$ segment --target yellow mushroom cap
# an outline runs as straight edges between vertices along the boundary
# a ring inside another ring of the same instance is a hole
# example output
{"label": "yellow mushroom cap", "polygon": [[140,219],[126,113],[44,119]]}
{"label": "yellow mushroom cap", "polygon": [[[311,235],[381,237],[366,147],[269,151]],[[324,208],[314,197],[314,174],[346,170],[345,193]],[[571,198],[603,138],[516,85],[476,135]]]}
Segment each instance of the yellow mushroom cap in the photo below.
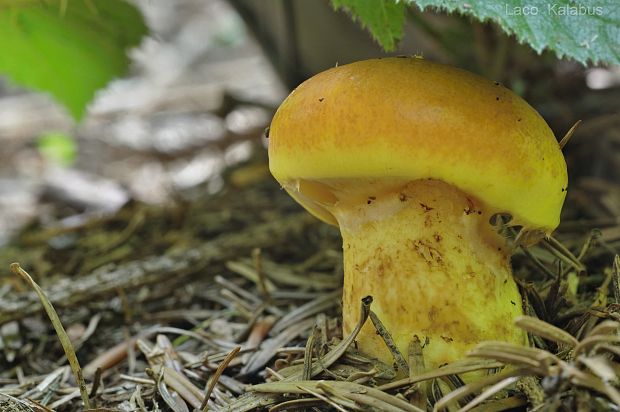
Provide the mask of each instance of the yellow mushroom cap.
{"label": "yellow mushroom cap", "polygon": [[463,70],[417,58],[385,58],[361,61],[329,69],[307,80],[291,93],[276,112],[269,131],[269,164],[271,172],[293,197],[314,215],[329,223],[336,224],[336,220],[325,206],[339,197],[330,193],[331,182],[353,181],[438,179],[451,184],[481,201],[494,212],[512,214],[514,223],[549,233],[557,227],[567,187],[566,164],[555,136],[541,116],[523,99],[499,84]]}

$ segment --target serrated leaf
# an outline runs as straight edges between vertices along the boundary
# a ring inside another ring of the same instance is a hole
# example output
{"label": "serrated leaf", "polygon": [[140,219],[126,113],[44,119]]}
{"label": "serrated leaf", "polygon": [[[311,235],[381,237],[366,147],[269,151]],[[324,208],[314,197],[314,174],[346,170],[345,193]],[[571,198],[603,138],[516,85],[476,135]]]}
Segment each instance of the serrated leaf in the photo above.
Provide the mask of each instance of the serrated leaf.
{"label": "serrated leaf", "polygon": [[395,3],[394,0],[333,0],[334,5],[344,5],[369,30],[386,51],[393,49],[396,41],[402,37],[402,26],[404,22],[404,10],[401,3],[416,4],[422,11],[431,9],[448,12],[455,12],[483,21],[491,20],[496,23],[508,34],[514,34],[521,43],[528,43],[538,54],[546,49],[553,51],[559,58],[566,57],[574,59],[584,64],[590,62],[620,64],[620,0],[599,0],[578,2],[570,0],[506,0],[502,1],[490,0],[404,0]]}
{"label": "serrated leaf", "polygon": [[538,54],[545,49],[553,50],[559,58],[568,57],[585,64],[589,60],[593,63],[603,62],[620,63],[620,2],[616,0],[602,0],[578,2],[566,0],[505,0],[500,2],[493,0],[477,0],[465,2],[453,0],[407,0],[423,9],[429,7],[470,16],[482,21],[489,20],[495,21],[507,34],[514,34],[519,41],[528,43]]}
{"label": "serrated leaf", "polygon": [[403,28],[405,20],[405,12],[406,4],[398,0],[331,0],[335,9],[344,9],[348,11],[354,20],[358,21],[362,26],[370,31],[374,39],[387,51],[394,50],[398,41],[403,36]]}
{"label": "serrated leaf", "polygon": [[112,79],[125,73],[129,65],[128,49],[137,45],[147,29],[140,13],[135,7],[122,0],[0,0],[0,72],[19,85],[50,93],[57,100],[64,105],[77,121],[82,117],[88,104],[97,90],[103,87]]}

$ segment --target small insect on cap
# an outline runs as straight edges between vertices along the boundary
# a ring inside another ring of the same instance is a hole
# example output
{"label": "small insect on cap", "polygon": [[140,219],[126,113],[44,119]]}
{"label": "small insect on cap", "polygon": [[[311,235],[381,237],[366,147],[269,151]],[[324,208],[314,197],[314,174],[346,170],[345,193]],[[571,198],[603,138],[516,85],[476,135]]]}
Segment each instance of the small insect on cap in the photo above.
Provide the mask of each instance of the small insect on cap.
{"label": "small insect on cap", "polygon": [[328,223],[338,224],[328,207],[349,194],[357,183],[375,186],[381,182],[408,181],[431,178],[447,182],[482,201],[491,211],[513,215],[512,223],[549,233],[557,227],[567,187],[566,163],[554,134],[540,115],[524,100],[498,83],[459,69],[414,57],[373,59],[335,67],[310,78],[291,93],[279,108],[271,124],[269,143],[270,170],[274,176],[294,198],[313,214]]}

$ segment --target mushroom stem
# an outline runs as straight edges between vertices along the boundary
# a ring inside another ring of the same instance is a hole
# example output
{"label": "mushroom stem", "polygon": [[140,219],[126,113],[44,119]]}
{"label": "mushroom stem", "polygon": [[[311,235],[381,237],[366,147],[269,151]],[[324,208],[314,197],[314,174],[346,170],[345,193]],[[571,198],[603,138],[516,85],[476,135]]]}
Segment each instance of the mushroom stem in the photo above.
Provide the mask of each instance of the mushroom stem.
{"label": "mushroom stem", "polygon": [[[512,276],[507,243],[488,222],[492,214],[479,202],[453,186],[437,180],[419,180],[403,185],[400,189],[381,194],[369,193],[370,197],[353,201],[339,201],[329,209],[339,222],[343,239],[344,267],[343,325],[345,334],[349,333],[358,321],[358,301],[371,294],[374,299],[373,309],[392,336],[397,347],[406,357],[409,344],[416,336],[426,345],[423,352],[426,367],[433,367],[462,358],[476,344],[485,340],[498,340],[521,344],[526,343],[526,335],[512,323],[516,317],[523,314],[521,297]],[[357,337],[361,351],[391,364],[394,359],[371,323],[367,323]]]}

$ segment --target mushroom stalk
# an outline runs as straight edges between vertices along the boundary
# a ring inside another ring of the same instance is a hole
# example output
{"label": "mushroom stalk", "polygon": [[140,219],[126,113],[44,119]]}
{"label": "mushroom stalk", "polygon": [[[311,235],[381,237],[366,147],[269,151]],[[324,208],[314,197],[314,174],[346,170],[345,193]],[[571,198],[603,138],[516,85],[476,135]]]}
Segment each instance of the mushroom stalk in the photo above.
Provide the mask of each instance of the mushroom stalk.
{"label": "mushroom stalk", "polygon": [[[370,193],[362,199],[339,201],[329,208],[338,221],[343,239],[344,262],[343,325],[345,334],[351,332],[358,320],[358,301],[369,294],[374,297],[373,309],[389,332],[406,359],[410,342],[417,336],[424,345],[423,351],[426,367],[436,367],[444,363],[463,358],[466,352],[479,342],[486,340],[498,340],[521,344],[526,342],[526,335],[514,325],[514,318],[523,314],[521,297],[512,276],[507,243],[489,223],[492,211],[485,209],[482,203],[451,185],[437,180],[417,180],[383,194]],[[367,323],[358,336],[358,344],[361,351],[391,364],[394,359],[371,323]]]}

